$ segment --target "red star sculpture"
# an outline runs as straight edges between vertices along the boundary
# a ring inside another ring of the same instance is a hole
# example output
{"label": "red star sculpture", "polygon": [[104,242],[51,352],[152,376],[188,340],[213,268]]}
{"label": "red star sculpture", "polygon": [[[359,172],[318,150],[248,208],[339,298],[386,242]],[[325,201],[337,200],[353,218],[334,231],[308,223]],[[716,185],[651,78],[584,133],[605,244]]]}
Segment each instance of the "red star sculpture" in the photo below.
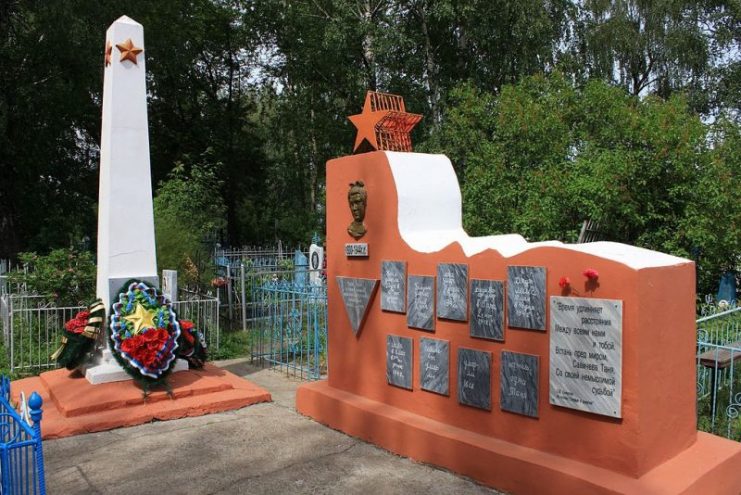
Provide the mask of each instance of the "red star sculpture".
{"label": "red star sculpture", "polygon": [[144,49],[135,46],[130,37],[125,42],[115,45],[121,53],[121,57],[120,62],[127,60],[132,62],[137,66],[137,57]]}
{"label": "red star sculpture", "polygon": [[406,112],[403,98],[397,95],[368,91],[366,97],[362,113],[347,117],[357,129],[353,152],[360,153],[375,150],[406,151],[412,151],[410,132],[423,116]]}
{"label": "red star sculpture", "polygon": [[111,64],[112,48],[110,41],[106,41],[105,53],[104,58],[105,62],[104,62],[106,67],[110,65]]}

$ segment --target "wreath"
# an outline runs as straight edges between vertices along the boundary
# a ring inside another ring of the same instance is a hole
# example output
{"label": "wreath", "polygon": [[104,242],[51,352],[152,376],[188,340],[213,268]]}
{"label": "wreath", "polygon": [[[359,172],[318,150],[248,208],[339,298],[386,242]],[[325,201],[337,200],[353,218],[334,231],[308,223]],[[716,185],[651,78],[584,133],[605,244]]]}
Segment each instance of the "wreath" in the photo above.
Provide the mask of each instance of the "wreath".
{"label": "wreath", "polygon": [[204,335],[194,327],[194,324],[188,320],[180,320],[181,336],[178,346],[178,357],[185,359],[188,363],[190,368],[202,368],[207,358],[207,348]]}
{"label": "wreath", "polygon": [[75,317],[65,323],[63,335],[61,339],[61,346],[52,354],[51,359],[56,361],[59,366],[72,370],[78,368],[87,360],[100,332],[105,316],[105,306],[99,298],[85,310],[77,313]]}
{"label": "wreath", "polygon": [[118,300],[112,306],[109,324],[110,345],[112,353],[119,363],[130,376],[144,387],[146,393],[152,385],[163,385],[170,391],[166,380],[176,361],[178,346],[182,331],[180,324],[169,300],[156,289],[140,281],[133,280],[124,285],[118,295]]}

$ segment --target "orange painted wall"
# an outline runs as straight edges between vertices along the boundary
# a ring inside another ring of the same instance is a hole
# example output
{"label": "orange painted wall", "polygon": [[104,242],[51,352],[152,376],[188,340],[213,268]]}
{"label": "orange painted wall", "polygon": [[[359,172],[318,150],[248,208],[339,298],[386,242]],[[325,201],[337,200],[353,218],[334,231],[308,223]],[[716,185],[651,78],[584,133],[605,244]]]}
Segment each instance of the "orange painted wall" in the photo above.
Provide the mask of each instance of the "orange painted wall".
{"label": "orange painted wall", "polygon": [[[397,225],[397,195],[386,155],[381,151],[331,160],[327,165],[327,233],[329,320],[329,386],[375,400],[448,424],[485,435],[638,477],[688,447],[696,440],[694,347],[695,343],[694,310],[694,264],[688,263],[675,266],[635,270],[613,261],[555,247],[540,247],[506,259],[492,249],[467,258],[457,243],[429,255],[414,251],[401,239]],[[352,332],[334,276],[380,279],[381,262],[390,260],[407,261],[407,275],[435,276],[438,263],[466,263],[469,267],[469,279],[480,278],[506,281],[507,265],[546,266],[547,295],[562,295],[558,283],[560,276],[568,276],[582,294],[583,269],[592,267],[600,272],[599,285],[592,297],[623,300],[622,420],[549,405],[549,361],[550,309],[547,305],[546,332],[506,328],[504,343],[469,337],[469,323],[436,319],[434,333],[408,328],[405,314],[383,312],[380,308],[380,289],[376,294],[357,338]],[[502,350],[540,355],[539,415],[537,419],[499,410],[499,374]],[[484,411],[457,403],[457,349],[462,347],[492,352],[492,411]],[[450,396],[446,397],[421,390],[419,379],[419,340],[422,336],[450,341]],[[386,336],[390,334],[413,338],[413,392],[386,384]],[[364,180],[368,196],[365,224],[368,232],[360,241],[368,244],[369,258],[345,258],[344,243],[357,242],[345,232],[352,219],[346,198],[350,182]]]}

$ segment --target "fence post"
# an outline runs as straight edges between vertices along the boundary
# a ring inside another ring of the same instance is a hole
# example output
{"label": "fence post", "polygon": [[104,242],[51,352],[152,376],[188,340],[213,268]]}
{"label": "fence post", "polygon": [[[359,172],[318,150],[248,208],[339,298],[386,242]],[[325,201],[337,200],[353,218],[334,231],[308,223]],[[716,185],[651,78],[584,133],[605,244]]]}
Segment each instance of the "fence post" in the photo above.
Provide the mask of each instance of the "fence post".
{"label": "fence post", "polygon": [[8,310],[9,314],[8,319],[9,323],[10,355],[10,372],[13,373],[14,371],[14,340],[15,342],[14,333],[14,324],[13,303],[13,299],[12,295],[9,295],[8,300]]}
{"label": "fence post", "polygon": [[247,313],[247,306],[245,284],[245,267],[243,261],[240,265],[240,275],[242,310],[242,330],[245,331],[247,330],[246,322],[247,318],[246,311]]}
{"label": "fence post", "polygon": [[30,417],[34,423],[33,428],[35,436],[36,448],[35,447],[36,466],[39,483],[39,494],[46,494],[44,464],[41,428],[42,410],[43,401],[39,393],[33,392],[28,401],[28,405],[30,410]]}
{"label": "fence post", "polygon": [[232,280],[231,265],[229,264],[226,268],[226,279],[227,283],[225,287],[227,292],[227,298],[229,319],[230,323],[233,319],[233,309]]}

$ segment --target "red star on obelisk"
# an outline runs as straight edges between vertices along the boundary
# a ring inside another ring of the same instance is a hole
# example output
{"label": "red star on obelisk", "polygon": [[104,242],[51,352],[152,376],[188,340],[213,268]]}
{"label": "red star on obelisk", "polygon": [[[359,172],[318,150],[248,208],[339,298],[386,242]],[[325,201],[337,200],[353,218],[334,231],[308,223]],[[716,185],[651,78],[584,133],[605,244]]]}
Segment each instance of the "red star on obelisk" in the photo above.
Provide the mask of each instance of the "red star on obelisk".
{"label": "red star on obelisk", "polygon": [[115,45],[121,53],[121,57],[120,62],[127,60],[132,62],[137,66],[137,55],[141,53],[143,49],[135,46],[130,37],[125,42]]}
{"label": "red star on obelisk", "polygon": [[110,41],[106,41],[105,53],[104,58],[105,62],[104,62],[106,67],[110,65],[111,65],[112,47]]}
{"label": "red star on obelisk", "polygon": [[353,149],[354,153],[376,150],[405,151],[412,151],[410,132],[423,116],[406,112],[403,98],[397,95],[368,91],[366,97],[362,113],[347,117],[357,129],[357,133]]}

